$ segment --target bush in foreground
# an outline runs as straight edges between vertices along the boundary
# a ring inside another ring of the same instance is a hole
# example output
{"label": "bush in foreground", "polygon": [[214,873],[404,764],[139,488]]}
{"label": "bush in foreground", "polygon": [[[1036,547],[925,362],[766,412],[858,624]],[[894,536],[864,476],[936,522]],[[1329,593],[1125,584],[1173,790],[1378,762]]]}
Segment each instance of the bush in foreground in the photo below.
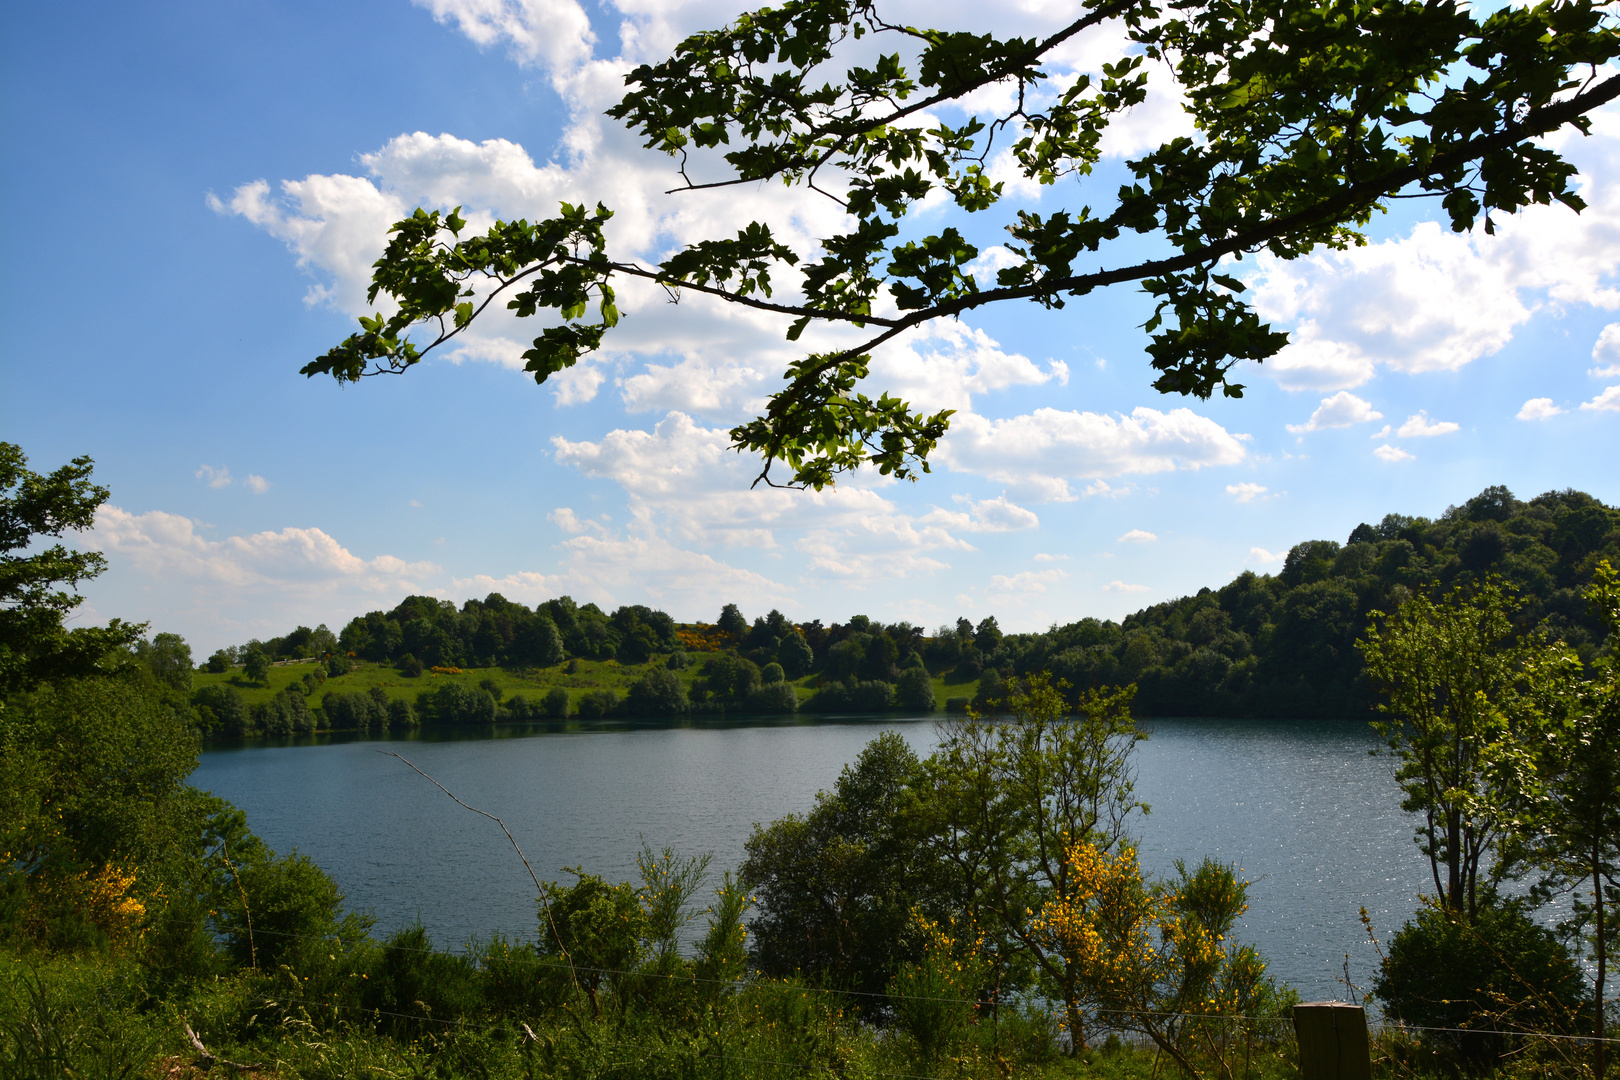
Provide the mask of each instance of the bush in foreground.
{"label": "bush in foreground", "polygon": [[1374,993],[1389,1015],[1408,1024],[1439,1030],[1424,1033],[1426,1041],[1445,1052],[1467,1071],[1488,1071],[1520,1041],[1502,1031],[1571,1032],[1584,1002],[1585,988],[1581,972],[1552,931],[1535,924],[1515,903],[1483,907],[1473,919],[1432,906],[1421,911],[1396,934],[1374,983]]}

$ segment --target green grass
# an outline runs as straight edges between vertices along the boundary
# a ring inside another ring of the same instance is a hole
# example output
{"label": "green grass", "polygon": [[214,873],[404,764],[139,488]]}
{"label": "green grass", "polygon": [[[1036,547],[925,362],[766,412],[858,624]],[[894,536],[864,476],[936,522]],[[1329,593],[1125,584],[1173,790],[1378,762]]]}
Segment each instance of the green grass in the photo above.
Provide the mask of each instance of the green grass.
{"label": "green grass", "polygon": [[[853,1017],[839,1000],[793,981],[758,980],[713,996],[677,977],[667,1016],[606,988],[604,1016],[594,1019],[582,993],[561,991],[566,1005],[508,1001],[490,992],[495,983],[474,964],[448,956],[436,966],[461,992],[444,996],[431,1020],[416,1021],[359,1008],[349,964],[381,970],[361,952],[343,955],[345,981],[315,963],[273,974],[236,971],[186,986],[152,985],[133,957],[19,955],[0,945],[0,1076],[203,1077],[187,1027],[221,1060],[249,1064],[244,1076],[290,1080],[344,1080],[359,1076],[483,1077],[498,1080],[567,1075],[619,1080],[677,1076],[700,1080],[799,1080],[819,1076],[933,1076],[964,1080],[1148,1080],[1161,1074],[1154,1053],[1145,1047],[1109,1046],[1064,1059],[1050,1037],[1050,1023],[1029,1023],[1008,1008],[999,1025],[971,1024],[933,1061],[922,1056],[910,1034],[895,1027],[882,1031]],[[1275,1051],[1257,1060],[1245,1080],[1292,1080],[1295,1070]],[[423,1002],[393,1006],[423,1017]],[[223,1063],[207,1075],[232,1075]]]}
{"label": "green grass", "polygon": [[969,680],[965,682],[947,683],[944,676],[940,675],[933,678],[933,683],[936,705],[937,709],[943,710],[948,699],[954,697],[965,697],[970,699],[977,693],[978,685],[978,679]]}
{"label": "green grass", "polygon": [[[626,666],[614,661],[577,660],[575,674],[566,674],[566,664],[521,670],[498,668],[468,668],[458,674],[426,672],[415,678],[403,676],[391,665],[362,662],[351,673],[325,680],[308,696],[312,707],[328,693],[363,693],[378,686],[391,697],[415,702],[420,693],[448,680],[472,687],[491,679],[500,687],[503,700],[520,695],[535,702],[559,685],[569,692],[571,710],[589,691],[612,690],[623,698],[632,684],[653,667],[663,667],[668,655],[659,655],[644,665]],[[210,685],[234,686],[248,705],[266,702],[319,667],[316,661],[295,661],[272,666],[265,685],[249,681],[239,666],[218,674],[200,671],[193,674],[194,690]],[[978,682],[947,683],[942,675],[933,679],[936,708],[941,711],[950,697],[973,697]],[[820,677],[812,675],[791,682],[802,706],[815,694]],[[690,690],[708,653],[691,653],[692,663],[677,674]]]}

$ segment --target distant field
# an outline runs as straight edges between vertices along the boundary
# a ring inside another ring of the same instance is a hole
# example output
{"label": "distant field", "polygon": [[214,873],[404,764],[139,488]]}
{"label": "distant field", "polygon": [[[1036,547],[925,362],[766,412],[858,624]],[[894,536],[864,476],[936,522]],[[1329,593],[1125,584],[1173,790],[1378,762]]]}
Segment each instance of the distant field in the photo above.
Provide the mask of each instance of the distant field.
{"label": "distant field", "polygon": [[[393,666],[365,663],[346,675],[327,679],[309,696],[312,707],[328,692],[357,693],[379,686],[391,697],[414,701],[425,690],[447,680],[475,687],[485,680],[492,680],[500,686],[503,700],[520,695],[535,702],[558,685],[569,691],[572,708],[588,692],[607,689],[622,695],[652,666],[662,666],[667,657],[659,656],[646,665],[625,666],[613,661],[578,660],[575,675],[565,674],[566,664],[520,672],[501,668],[466,669],[459,674],[424,673],[416,678],[403,677]],[[249,682],[239,666],[219,675],[201,671],[194,674],[194,688],[217,684],[235,687],[247,704],[264,703],[317,667],[315,661],[282,663],[271,668],[267,686]],[[947,684],[942,677],[933,679],[936,707],[942,709],[948,697],[970,697],[976,692],[977,682]],[[693,652],[691,666],[677,673],[690,689],[707,654]],[[813,695],[814,675],[793,682],[801,704]]]}

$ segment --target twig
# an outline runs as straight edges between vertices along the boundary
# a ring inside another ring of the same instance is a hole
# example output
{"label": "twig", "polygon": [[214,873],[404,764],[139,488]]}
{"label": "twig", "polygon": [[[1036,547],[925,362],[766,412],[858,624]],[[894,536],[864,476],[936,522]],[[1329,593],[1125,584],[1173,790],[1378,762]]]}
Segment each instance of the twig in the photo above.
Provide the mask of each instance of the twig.
{"label": "twig", "polygon": [[183,1023],[184,1030],[192,1046],[199,1055],[197,1063],[206,1070],[217,1064],[240,1072],[253,1071],[264,1067],[262,1063],[247,1064],[237,1063],[218,1056],[209,1051],[188,1023]]}
{"label": "twig", "polygon": [[577,989],[580,985],[571,955],[563,941],[553,918],[545,890],[513,835],[499,817],[466,804],[431,776],[398,753],[378,750],[379,753],[396,758],[427,780],[463,808],[494,821],[500,826],[528,871],[537,890],[538,897],[559,950],[568,964],[572,980]]}
{"label": "twig", "polygon": [[249,904],[237,870],[228,855],[228,845],[222,838],[221,843],[221,852],[223,860],[230,871],[237,886],[243,906],[250,947],[250,963],[253,970],[257,970],[256,948]]}

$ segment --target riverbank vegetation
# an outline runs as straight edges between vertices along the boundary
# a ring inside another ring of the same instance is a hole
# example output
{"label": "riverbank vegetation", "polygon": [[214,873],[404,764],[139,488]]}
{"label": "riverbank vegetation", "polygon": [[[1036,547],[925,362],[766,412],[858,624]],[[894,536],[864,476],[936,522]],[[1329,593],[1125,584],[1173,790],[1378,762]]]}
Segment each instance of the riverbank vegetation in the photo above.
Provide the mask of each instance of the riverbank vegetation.
{"label": "riverbank vegetation", "polygon": [[[37,541],[84,527],[107,492],[91,484],[87,460],[40,477],[8,446],[1,478],[0,715],[0,1076],[175,1076],[223,1071],[257,1076],[722,1077],[747,1076],[1156,1077],[1165,1070],[1202,1080],[1295,1076],[1286,1011],[1295,998],[1235,934],[1248,886],[1233,867],[1207,857],[1158,880],[1140,871],[1135,847],[1153,822],[1133,791],[1137,685],[1074,687],[1041,671],[983,670],[976,705],[942,714],[939,748],[920,759],[893,733],[874,739],[806,812],[756,826],[736,874],[709,875],[709,856],[644,848],[638,882],[610,882],[581,867],[535,884],[535,921],[516,936],[434,943],[420,927],[377,929],[307,856],[268,849],[237,808],[191,787],[209,686],[232,690],[230,665],[200,689],[185,642],[138,626],[67,630],[76,597],[63,589],[101,568]],[[1358,646],[1436,893],[1390,940],[1373,987],[1344,987],[1404,1025],[1380,1036],[1379,1077],[1499,1073],[1602,1080],[1612,1016],[1606,981],[1620,879],[1620,664],[1604,642],[1620,629],[1620,576],[1603,560],[1587,568],[1584,642],[1500,579],[1463,569],[1443,584],[1398,591],[1388,613],[1372,610]],[[939,637],[914,634],[904,655],[893,629],[859,622],[820,656],[802,627],[731,624],[672,630],[686,663],[642,663],[635,679],[703,703],[745,701],[762,686],[857,693],[865,675],[922,670]],[[515,673],[497,668],[404,674],[395,666],[333,671],[355,658],[328,649],[279,668],[261,647],[252,662],[263,708],[307,709],[304,677],[324,668],[329,684],[370,670],[416,689],[411,700],[377,684],[323,700],[354,723],[488,723]],[[990,623],[961,631],[955,663],[999,656],[1008,640]],[[749,638],[762,626],[778,659],[796,635],[811,657],[797,684]],[[608,679],[618,657],[558,664],[569,677]]]}

